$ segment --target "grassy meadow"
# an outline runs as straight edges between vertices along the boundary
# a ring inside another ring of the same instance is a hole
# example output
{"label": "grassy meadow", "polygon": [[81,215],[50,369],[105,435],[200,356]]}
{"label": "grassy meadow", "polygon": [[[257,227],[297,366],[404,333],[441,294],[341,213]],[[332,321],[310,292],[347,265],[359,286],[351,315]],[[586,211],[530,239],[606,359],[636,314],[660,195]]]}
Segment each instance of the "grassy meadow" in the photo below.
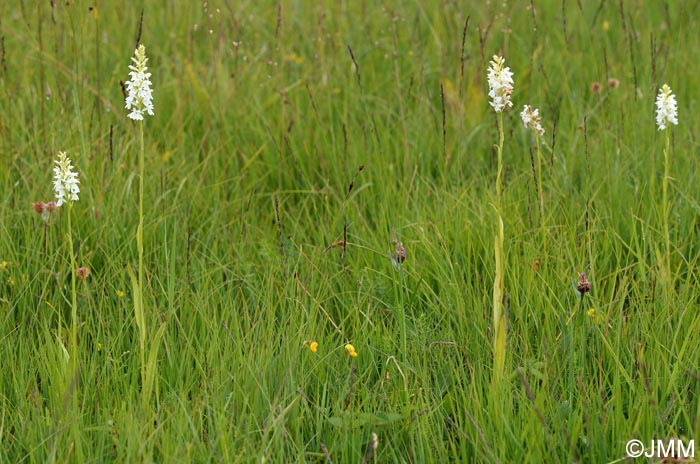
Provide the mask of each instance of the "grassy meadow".
{"label": "grassy meadow", "polygon": [[[699,150],[700,5],[694,1],[326,1],[19,1],[0,4],[0,463],[145,462],[252,462],[383,463],[387,462],[592,463],[625,462],[627,440],[700,439],[700,163]],[[139,42],[146,46],[156,115],[132,122],[123,106],[130,61]],[[513,107],[503,112],[503,192],[497,208],[499,119],[489,104],[487,70],[493,55],[502,55],[514,74]],[[503,375],[494,375],[494,294],[497,209],[503,221],[503,301],[506,341]],[[80,180],[79,200],[40,216],[32,203],[54,201],[52,168],[60,150],[69,154]],[[678,125],[657,131],[654,101],[662,84],[668,83],[678,100]],[[545,133],[538,140],[518,116],[525,104],[539,108]],[[143,284],[137,283],[139,202],[143,202]],[[576,288],[583,272],[592,288],[582,299]],[[139,176],[140,129],[143,133],[144,177]],[[90,275],[76,277],[76,267],[85,267]]]}

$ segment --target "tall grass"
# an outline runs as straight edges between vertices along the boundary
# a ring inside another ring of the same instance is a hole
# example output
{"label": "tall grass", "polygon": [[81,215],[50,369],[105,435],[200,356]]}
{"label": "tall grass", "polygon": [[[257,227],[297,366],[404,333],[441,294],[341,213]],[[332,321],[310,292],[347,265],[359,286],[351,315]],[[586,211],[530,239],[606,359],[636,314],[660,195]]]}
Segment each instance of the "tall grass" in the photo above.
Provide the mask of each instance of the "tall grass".
{"label": "tall grass", "polygon": [[[92,11],[82,2],[7,2],[0,6],[0,354],[0,462],[246,462],[254,460],[321,462],[516,462],[608,462],[623,459],[627,439],[698,439],[700,373],[698,282],[700,188],[697,150],[699,46],[694,2],[618,2],[382,2],[145,2],[94,2]],[[514,109],[531,102],[540,107],[545,129],[540,176],[547,216],[547,252],[543,255],[538,209],[540,204],[529,153],[530,138],[513,110],[504,114],[502,219],[506,230],[503,269],[508,294],[507,353],[500,393],[493,390],[493,188],[497,173],[498,121],[488,104],[485,69],[492,54],[501,52],[515,74]],[[146,406],[129,270],[139,261],[133,237],[139,221],[139,141],[125,111],[120,83],[138,37],[148,47],[157,114],[148,121],[143,185],[144,301],[148,302],[148,327],[163,337],[153,355],[153,392]],[[81,200],[71,207],[75,260],[92,271],[76,288],[80,384],[71,390],[63,324],[70,319],[71,277],[65,270],[66,214],[53,215],[46,231],[31,202],[49,200],[51,159],[59,149],[72,153],[81,178]],[[662,83],[670,81],[679,104],[679,124],[669,132],[673,179],[664,193],[650,186],[664,175],[664,135],[655,128],[653,99]],[[573,289],[583,271],[591,282],[591,292],[580,302]],[[79,441],[71,430],[71,391],[77,395]],[[398,239],[407,255],[398,273],[391,261]],[[660,255],[670,257],[671,286],[666,292]],[[508,404],[497,417],[489,406],[498,393]],[[316,354],[301,346],[306,339],[319,342]],[[345,344],[351,342],[359,356],[349,357]],[[590,91],[593,81],[604,84],[600,94]]]}

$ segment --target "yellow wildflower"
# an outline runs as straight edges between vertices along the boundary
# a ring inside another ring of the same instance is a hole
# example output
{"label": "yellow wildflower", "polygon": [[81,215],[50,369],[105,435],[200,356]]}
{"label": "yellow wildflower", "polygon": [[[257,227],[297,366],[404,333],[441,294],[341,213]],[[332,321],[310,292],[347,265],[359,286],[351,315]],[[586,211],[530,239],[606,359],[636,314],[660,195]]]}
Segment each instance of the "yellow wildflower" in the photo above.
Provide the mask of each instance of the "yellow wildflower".
{"label": "yellow wildflower", "polygon": [[297,63],[295,64],[300,64],[304,61],[303,57],[300,56],[295,53],[291,53],[284,56],[283,59],[286,63],[291,61]]}
{"label": "yellow wildflower", "polygon": [[118,289],[116,293],[118,298],[122,298],[125,294],[123,291],[119,290]]}
{"label": "yellow wildflower", "polygon": [[311,352],[316,353],[318,349],[318,342],[312,340],[312,341],[305,340],[302,344],[302,349],[306,348],[308,347]]}
{"label": "yellow wildflower", "polygon": [[591,318],[592,322],[597,325],[601,324],[602,320],[602,316],[598,314],[597,313],[595,309],[596,308],[590,308],[587,312],[588,317]]}
{"label": "yellow wildflower", "polygon": [[353,358],[358,356],[358,354],[355,349],[353,345],[349,343],[348,342],[345,346],[345,349],[349,356],[353,357]]}
{"label": "yellow wildflower", "polygon": [[0,270],[4,270],[9,264],[10,263],[4,260],[1,262],[0,263]]}

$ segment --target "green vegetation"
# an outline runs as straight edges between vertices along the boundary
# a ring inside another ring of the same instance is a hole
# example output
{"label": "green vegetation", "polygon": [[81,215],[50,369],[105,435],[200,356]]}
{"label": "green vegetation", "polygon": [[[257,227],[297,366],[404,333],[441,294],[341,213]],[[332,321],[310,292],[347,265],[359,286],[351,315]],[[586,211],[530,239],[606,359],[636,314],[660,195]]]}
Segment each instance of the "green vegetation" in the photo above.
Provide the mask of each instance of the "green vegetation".
{"label": "green vegetation", "polygon": [[[533,462],[622,462],[628,439],[699,439],[700,391],[700,212],[698,87],[691,82],[700,74],[699,18],[695,2],[532,2],[366,1],[53,2],[24,0],[0,6],[0,462]],[[513,108],[503,112],[503,188],[499,211],[503,220],[505,359],[500,381],[494,383],[494,301],[498,117],[489,105],[486,71],[493,54],[501,54],[514,74]],[[138,42],[146,45],[156,113],[139,123],[127,118],[121,85]],[[52,164],[59,151],[67,151],[80,177],[80,200],[49,214],[47,226],[31,203],[53,201]],[[656,93],[667,82],[678,99],[679,124],[658,132],[654,112]],[[143,179],[143,282],[138,282],[139,160],[141,145],[139,124],[143,125],[145,175]],[[539,108],[545,133],[538,142],[518,117],[525,103]],[[91,273],[76,279],[76,306],[72,306],[71,256]],[[592,290],[581,299],[574,291],[585,272]],[[78,359],[71,359],[73,322],[77,328]],[[666,133],[669,138],[669,176],[665,176]]]}

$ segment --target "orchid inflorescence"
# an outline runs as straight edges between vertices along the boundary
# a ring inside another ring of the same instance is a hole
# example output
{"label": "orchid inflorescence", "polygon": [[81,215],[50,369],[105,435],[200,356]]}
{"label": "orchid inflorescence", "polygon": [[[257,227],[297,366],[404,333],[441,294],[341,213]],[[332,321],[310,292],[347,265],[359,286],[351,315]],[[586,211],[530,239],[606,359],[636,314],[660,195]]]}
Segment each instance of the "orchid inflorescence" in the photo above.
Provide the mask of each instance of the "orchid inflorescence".
{"label": "orchid inflorescence", "polygon": [[145,47],[141,44],[135,51],[134,57],[132,57],[133,64],[129,66],[131,79],[126,82],[127,97],[125,101],[127,110],[131,110],[128,117],[134,120],[143,120],[144,111],[153,116],[154,116],[151,83],[150,79],[151,73],[147,72],[148,69],[146,65],[148,59],[145,54]]}

